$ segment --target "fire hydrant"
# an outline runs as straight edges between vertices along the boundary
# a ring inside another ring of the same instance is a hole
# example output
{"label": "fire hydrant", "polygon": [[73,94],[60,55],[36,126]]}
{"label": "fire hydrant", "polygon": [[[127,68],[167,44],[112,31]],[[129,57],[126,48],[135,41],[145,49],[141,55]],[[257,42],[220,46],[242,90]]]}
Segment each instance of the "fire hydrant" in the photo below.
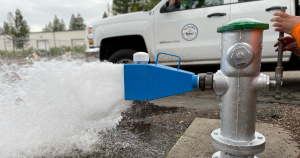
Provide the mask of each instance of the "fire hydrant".
{"label": "fire hydrant", "polygon": [[[137,60],[136,64],[132,64],[124,65],[125,100],[151,100],[186,92],[199,88],[202,90],[213,88],[221,102],[221,128],[214,130],[211,134],[212,144],[220,150],[211,157],[216,158],[255,158],[254,155],[264,151],[266,139],[263,135],[255,131],[257,94],[268,91],[269,87],[275,87],[277,81],[271,81],[269,77],[260,73],[262,47],[263,31],[269,28],[269,24],[263,23],[253,19],[244,18],[231,21],[218,28],[218,32],[222,33],[221,44],[221,70],[214,74],[208,73],[200,76],[179,69],[181,59],[179,56],[163,53],[158,54],[155,64],[147,64],[149,60],[148,55],[139,53],[137,56],[147,56],[144,60]],[[179,58],[178,69],[158,64],[157,62],[160,54],[168,55]]]}
{"label": "fire hydrant", "polygon": [[263,36],[263,30],[268,29],[269,25],[253,19],[249,19],[248,18],[231,21],[218,28],[218,32],[222,34],[221,43],[221,69],[213,77],[213,87],[218,97],[221,101],[221,110],[220,114],[221,120],[221,128],[212,131],[211,136],[212,142],[215,147],[221,150],[213,155],[213,158],[254,158],[256,154],[263,152],[265,148],[265,137],[261,134],[255,131],[257,94],[268,91],[270,84],[275,82],[270,80],[269,77],[260,73],[261,63],[262,42]]}

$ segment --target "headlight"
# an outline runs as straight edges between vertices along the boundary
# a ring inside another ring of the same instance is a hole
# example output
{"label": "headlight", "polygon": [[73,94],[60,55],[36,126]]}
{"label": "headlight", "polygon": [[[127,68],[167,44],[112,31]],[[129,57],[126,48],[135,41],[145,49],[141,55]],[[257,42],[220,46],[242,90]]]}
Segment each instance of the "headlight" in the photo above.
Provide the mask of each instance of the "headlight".
{"label": "headlight", "polygon": [[87,33],[87,38],[89,42],[89,45],[92,46],[93,46],[93,36],[92,32],[93,34],[92,25],[90,25],[90,27],[89,25],[87,29],[88,35]]}

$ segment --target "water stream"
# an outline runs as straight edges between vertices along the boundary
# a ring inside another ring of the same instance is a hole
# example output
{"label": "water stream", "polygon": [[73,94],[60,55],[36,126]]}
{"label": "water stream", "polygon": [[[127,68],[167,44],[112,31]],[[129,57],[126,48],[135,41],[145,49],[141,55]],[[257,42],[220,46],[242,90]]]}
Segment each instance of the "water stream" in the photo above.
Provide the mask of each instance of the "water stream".
{"label": "water stream", "polygon": [[88,63],[79,60],[67,61],[59,61],[53,60],[36,62],[31,65],[12,65],[8,66],[4,65],[0,65],[0,157],[52,157],[66,154],[75,150],[85,152],[92,150],[96,142],[99,142],[99,134],[107,129],[114,129],[122,118],[121,112],[129,108],[132,102],[124,100],[123,65],[95,62]]}

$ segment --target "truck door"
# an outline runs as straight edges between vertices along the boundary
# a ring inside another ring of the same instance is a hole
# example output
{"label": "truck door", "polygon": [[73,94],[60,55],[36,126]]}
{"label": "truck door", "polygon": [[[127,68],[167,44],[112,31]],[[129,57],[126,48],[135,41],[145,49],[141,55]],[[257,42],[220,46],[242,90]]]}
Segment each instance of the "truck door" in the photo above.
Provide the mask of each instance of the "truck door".
{"label": "truck door", "polygon": [[[248,17],[246,18],[251,18],[270,24],[270,29],[264,31],[263,43],[262,58],[262,62],[276,62],[277,60],[277,55],[279,55],[275,51],[274,45],[279,37],[279,33],[274,31],[276,29],[271,25],[273,24],[270,20],[273,16],[274,13],[280,11],[278,6],[284,6],[288,7],[286,13],[294,15],[296,13],[292,13],[291,10],[292,5],[291,4],[291,0],[232,0],[233,3],[231,5],[231,11],[230,20],[238,19]],[[283,61],[289,61],[289,58],[291,54],[290,52],[284,52],[283,57]],[[287,36],[287,34],[284,35]]]}
{"label": "truck door", "polygon": [[[199,64],[212,63],[212,60],[219,64],[220,56],[221,34],[217,32],[217,28],[229,21],[230,4],[229,0],[181,0],[181,7],[179,11],[167,12],[162,12],[160,8],[155,11],[154,26],[154,32],[156,49],[156,53],[163,52],[180,56],[185,63],[190,64]],[[175,64],[178,59],[167,56],[161,56],[159,59],[160,62],[168,62],[168,64]]]}

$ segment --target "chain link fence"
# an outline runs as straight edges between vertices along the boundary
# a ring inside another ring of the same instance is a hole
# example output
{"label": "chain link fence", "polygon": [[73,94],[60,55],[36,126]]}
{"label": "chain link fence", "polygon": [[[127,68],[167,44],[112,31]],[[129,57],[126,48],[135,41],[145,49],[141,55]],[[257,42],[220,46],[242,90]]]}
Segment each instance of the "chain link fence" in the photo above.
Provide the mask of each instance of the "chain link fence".
{"label": "chain link fence", "polygon": [[73,58],[85,58],[85,53],[84,53],[87,48],[86,43],[88,42],[81,39],[73,39],[70,41],[64,40],[34,39],[12,38],[14,39],[6,38],[0,38],[0,64],[7,63],[26,63],[34,61],[32,60],[53,59],[59,59],[64,57]]}

